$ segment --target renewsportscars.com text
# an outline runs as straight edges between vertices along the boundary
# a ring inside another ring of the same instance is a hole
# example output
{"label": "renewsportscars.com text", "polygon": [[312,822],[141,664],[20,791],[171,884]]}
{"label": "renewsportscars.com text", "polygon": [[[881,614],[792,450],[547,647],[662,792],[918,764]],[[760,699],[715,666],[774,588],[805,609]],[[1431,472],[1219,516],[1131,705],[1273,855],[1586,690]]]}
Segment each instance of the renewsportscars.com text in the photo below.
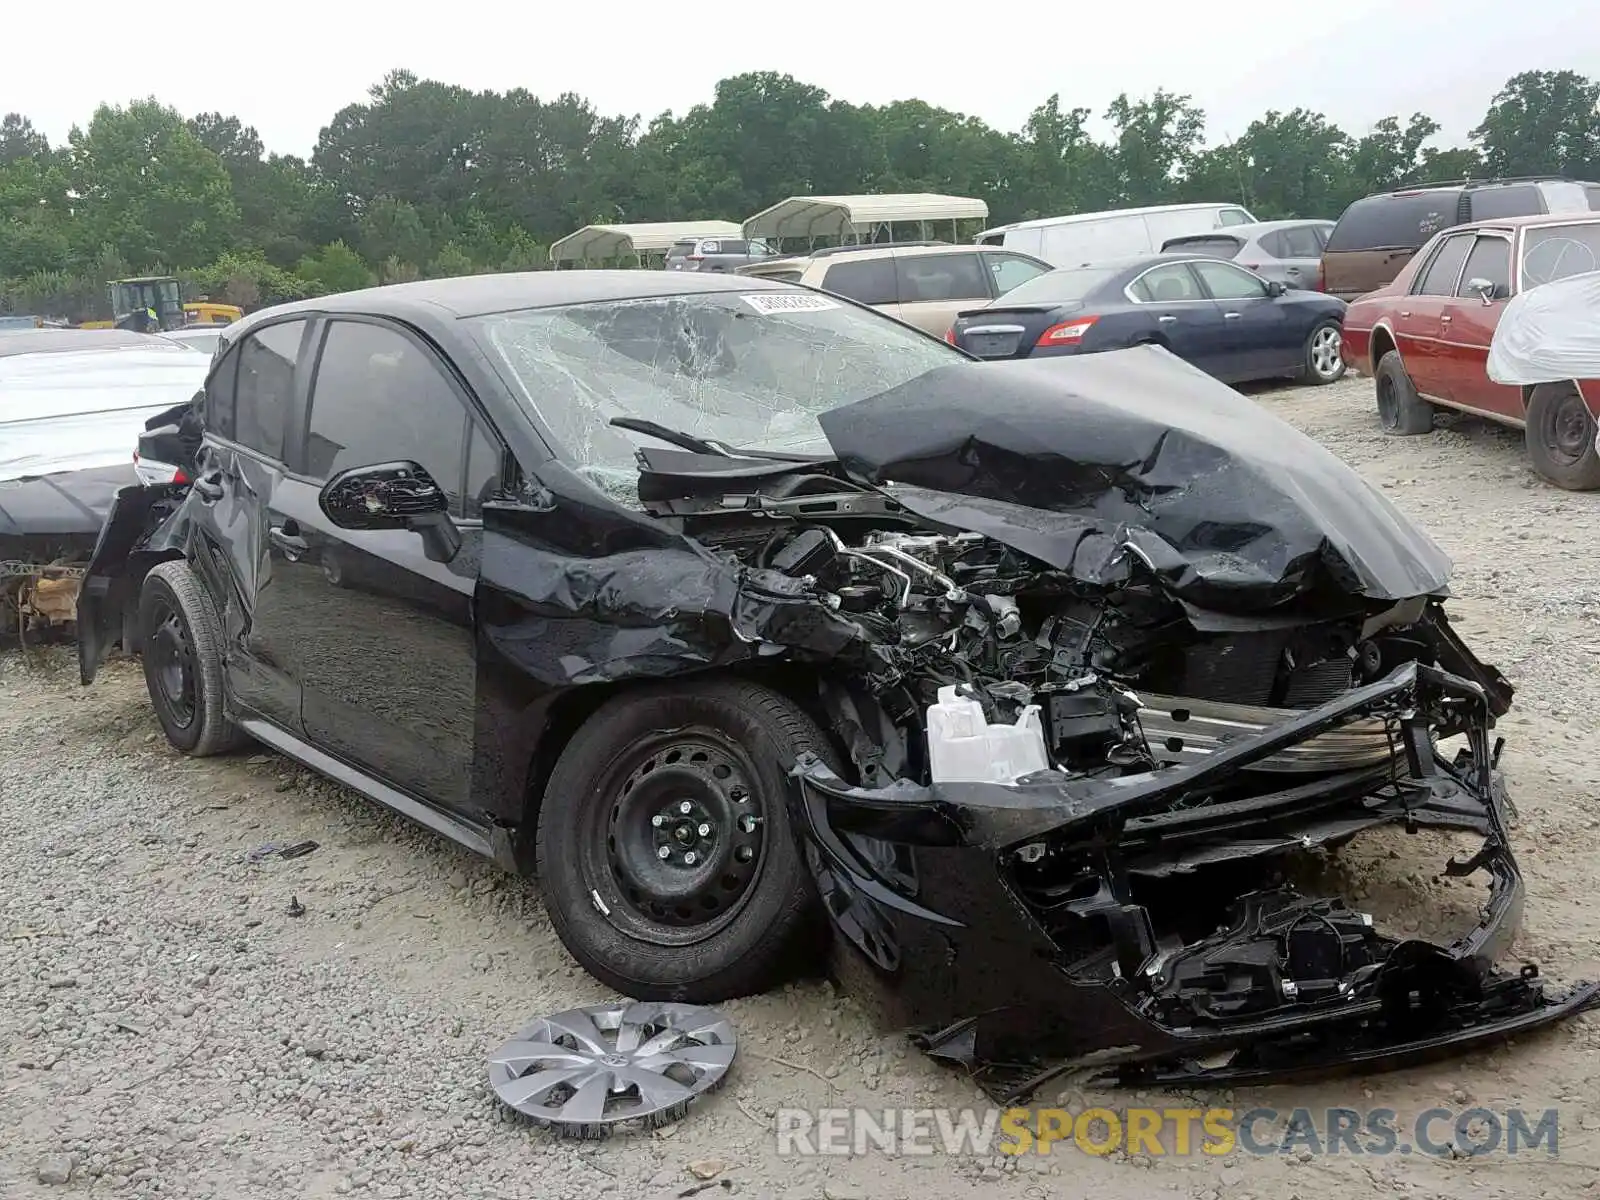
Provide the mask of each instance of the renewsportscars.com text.
{"label": "renewsportscars.com text", "polygon": [[1473,1157],[1493,1155],[1559,1154],[1559,1109],[1433,1108],[1404,1118],[1393,1109],[1332,1107],[1324,1109],[1134,1107],[1116,1110],[1096,1106],[1076,1111],[1064,1108],[960,1109],[780,1109],[777,1114],[777,1152],[785,1156],[914,1155],[1031,1155],[1079,1153],[1101,1156],[1117,1152],[1152,1156],[1311,1155]]}

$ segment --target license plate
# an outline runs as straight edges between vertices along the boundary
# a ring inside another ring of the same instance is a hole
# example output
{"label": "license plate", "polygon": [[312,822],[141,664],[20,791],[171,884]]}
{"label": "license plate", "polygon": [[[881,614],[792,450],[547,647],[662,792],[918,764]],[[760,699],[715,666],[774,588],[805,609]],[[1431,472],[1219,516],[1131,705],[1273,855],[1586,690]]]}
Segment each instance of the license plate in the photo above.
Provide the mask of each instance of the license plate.
{"label": "license plate", "polygon": [[987,358],[1011,357],[1015,352],[1018,340],[1017,335],[1008,333],[986,333],[984,334],[970,335],[965,339],[968,350],[976,356]]}

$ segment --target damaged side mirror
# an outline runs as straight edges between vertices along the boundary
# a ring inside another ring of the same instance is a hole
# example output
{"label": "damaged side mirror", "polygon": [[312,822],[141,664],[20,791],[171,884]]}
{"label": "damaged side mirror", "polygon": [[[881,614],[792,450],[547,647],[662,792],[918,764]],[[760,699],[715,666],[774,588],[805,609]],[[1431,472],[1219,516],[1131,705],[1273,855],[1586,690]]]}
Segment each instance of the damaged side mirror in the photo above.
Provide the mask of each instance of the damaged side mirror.
{"label": "damaged side mirror", "polygon": [[449,498],[420,464],[406,461],[351,468],[340,472],[327,481],[318,496],[320,508],[334,526],[351,531],[406,530],[417,532],[423,539],[425,555],[432,561],[446,563],[453,559],[461,547],[461,534],[449,516]]}

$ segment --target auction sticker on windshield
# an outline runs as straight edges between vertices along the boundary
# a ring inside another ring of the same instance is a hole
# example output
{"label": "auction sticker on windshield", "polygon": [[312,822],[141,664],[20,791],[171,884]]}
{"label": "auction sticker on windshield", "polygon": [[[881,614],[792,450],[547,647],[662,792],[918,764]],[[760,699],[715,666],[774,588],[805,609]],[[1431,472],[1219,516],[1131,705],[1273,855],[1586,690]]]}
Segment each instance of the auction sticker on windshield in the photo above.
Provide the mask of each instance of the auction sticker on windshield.
{"label": "auction sticker on windshield", "polygon": [[839,303],[827,297],[809,294],[742,294],[741,298],[759,314],[766,315],[777,313],[827,310],[841,307]]}

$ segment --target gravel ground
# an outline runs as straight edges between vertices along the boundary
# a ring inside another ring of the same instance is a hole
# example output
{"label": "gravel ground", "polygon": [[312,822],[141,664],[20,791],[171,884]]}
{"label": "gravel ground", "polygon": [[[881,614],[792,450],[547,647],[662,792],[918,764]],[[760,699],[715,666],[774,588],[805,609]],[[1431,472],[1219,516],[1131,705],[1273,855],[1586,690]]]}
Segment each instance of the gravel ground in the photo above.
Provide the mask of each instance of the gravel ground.
{"label": "gravel ground", "polygon": [[[1150,1101],[1252,1107],[1390,1106],[1404,1116],[1435,1106],[1561,1107],[1561,1158],[1319,1157],[1087,1157],[1073,1151],[1019,1161],[940,1157],[778,1158],[770,1124],[778,1106],[969,1106],[982,1102],[974,1087],[873,1028],[856,1005],[819,982],[728,1005],[743,1047],[728,1085],[674,1127],[593,1144],[561,1141],[504,1116],[485,1086],[484,1054],[532,1016],[609,997],[562,952],[530,887],[269,753],[194,763],[167,750],[133,665],[116,662],[91,689],[79,689],[68,652],[0,655],[0,1131],[0,1197],[125,1194],[255,1199],[283,1196],[674,1196],[696,1182],[687,1165],[716,1159],[732,1193],[802,1198],[1095,1195],[1115,1199],[1170,1192],[1207,1200],[1363,1196],[1373,1189],[1419,1196],[1577,1196],[1600,1180],[1600,1024],[1588,1017],[1506,1048],[1416,1071],[1309,1086]],[[1377,430],[1369,382],[1352,379],[1330,388],[1265,391],[1257,399],[1354,463],[1434,532],[1458,562],[1453,614],[1471,643],[1521,688],[1503,761],[1521,816],[1516,838],[1530,893],[1519,953],[1567,980],[1600,973],[1600,914],[1585,895],[1600,866],[1599,768],[1589,747],[1600,697],[1600,495],[1563,495],[1530,475],[1516,433],[1461,419],[1420,438],[1388,439]],[[1387,833],[1349,848],[1338,868],[1374,907],[1413,930],[1472,917],[1472,888],[1437,881],[1441,840]],[[251,848],[310,839],[321,847],[305,858],[249,862]],[[1136,1104],[1139,1096],[1066,1088],[1062,1103]]]}

